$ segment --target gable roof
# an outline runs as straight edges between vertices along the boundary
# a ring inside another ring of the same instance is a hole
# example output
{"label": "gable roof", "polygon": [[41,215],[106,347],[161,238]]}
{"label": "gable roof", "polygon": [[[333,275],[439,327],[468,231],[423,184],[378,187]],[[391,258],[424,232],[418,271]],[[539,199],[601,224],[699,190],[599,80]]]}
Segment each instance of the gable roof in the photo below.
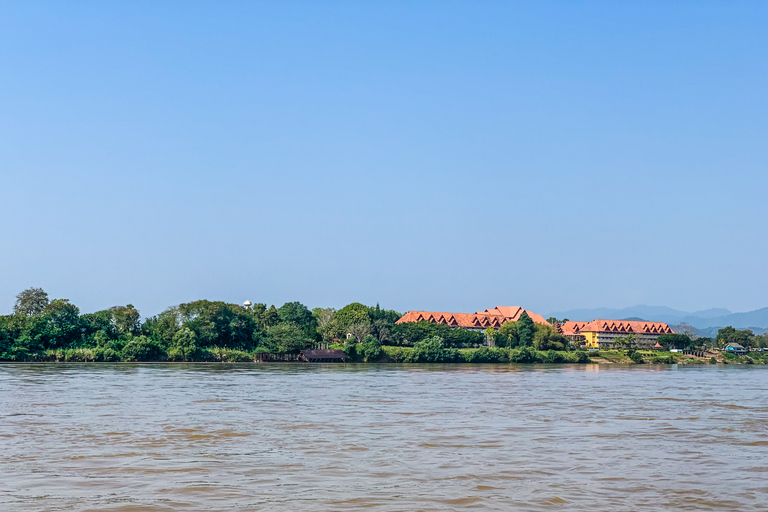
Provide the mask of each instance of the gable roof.
{"label": "gable roof", "polygon": [[502,306],[473,313],[446,313],[422,311],[409,311],[395,323],[399,324],[411,322],[427,321],[456,327],[473,328],[483,328],[492,327],[497,329],[509,321],[518,321],[523,312],[527,313],[534,323],[545,325],[550,325],[541,315],[530,312],[520,307],[506,307]]}
{"label": "gable roof", "polygon": [[658,322],[616,320],[597,319],[590,322],[579,322],[569,321],[562,324],[563,335],[577,335],[583,332],[614,333],[621,334],[674,334],[674,332],[666,323]]}

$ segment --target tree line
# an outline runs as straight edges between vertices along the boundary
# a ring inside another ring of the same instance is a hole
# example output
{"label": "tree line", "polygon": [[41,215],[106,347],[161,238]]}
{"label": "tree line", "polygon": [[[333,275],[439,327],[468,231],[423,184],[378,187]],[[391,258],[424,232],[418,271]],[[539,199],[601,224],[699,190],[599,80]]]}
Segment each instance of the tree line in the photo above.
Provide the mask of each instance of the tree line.
{"label": "tree line", "polygon": [[352,303],[338,310],[331,308],[309,309],[299,302],[289,302],[279,306],[257,303],[248,307],[219,301],[199,300],[170,307],[158,315],[142,319],[140,312],[131,303],[85,314],[67,299],[52,299],[41,288],[31,288],[18,293],[12,314],[0,316],[0,360],[23,361],[69,360],[74,361],[250,361],[260,352],[283,354],[320,346],[342,346],[348,353],[367,359],[376,358],[383,345],[411,346],[427,338],[441,335],[449,348],[477,347],[485,343],[483,333],[424,322],[419,324],[395,324],[402,315],[396,311]]}
{"label": "tree line", "polygon": [[[18,293],[12,314],[0,317],[0,360],[23,361],[69,360],[76,361],[250,361],[260,352],[279,354],[294,353],[305,348],[328,347],[343,348],[351,359],[375,360],[382,355],[382,346],[402,347],[400,354],[420,354],[421,342],[439,339],[446,352],[445,360],[459,360],[451,350],[482,347],[502,350],[493,354],[506,354],[513,349],[529,349],[540,352],[572,350],[571,344],[550,325],[535,324],[525,312],[517,322],[507,322],[497,330],[489,328],[483,332],[427,322],[395,324],[402,315],[396,311],[352,303],[338,310],[331,308],[309,309],[299,302],[289,302],[279,306],[257,303],[248,307],[219,301],[199,300],[170,307],[158,315],[142,319],[140,312],[130,304],[84,314],[67,299],[50,299],[43,289],[31,288]],[[750,331],[738,331],[729,327],[720,331],[716,340],[695,339],[683,334],[661,336],[658,340],[667,348],[686,348],[708,342],[722,346],[729,342],[738,342],[745,346],[768,346],[768,335],[756,336]]]}

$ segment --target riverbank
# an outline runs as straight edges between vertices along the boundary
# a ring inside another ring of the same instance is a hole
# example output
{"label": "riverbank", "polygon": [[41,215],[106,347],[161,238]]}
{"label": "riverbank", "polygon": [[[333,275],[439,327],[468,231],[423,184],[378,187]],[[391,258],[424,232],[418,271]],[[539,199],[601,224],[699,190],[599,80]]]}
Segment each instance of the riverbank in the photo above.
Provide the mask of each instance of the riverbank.
{"label": "riverbank", "polygon": [[[377,353],[367,355],[347,347],[347,363],[461,363],[481,364],[485,363],[532,364],[591,364],[614,365],[657,364],[699,365],[708,364],[752,364],[763,365],[768,364],[768,352],[754,352],[741,356],[718,353],[707,354],[708,357],[698,357],[677,352],[642,350],[560,351],[539,351],[530,347],[516,348],[493,348],[487,347],[454,349],[446,348],[426,352],[414,347],[388,346],[384,345]],[[163,363],[167,362],[230,363],[256,362],[259,351],[245,351],[214,347],[198,350],[182,362],[179,358],[159,357],[121,357],[116,353],[90,348],[59,349],[27,354],[15,360],[0,360],[0,363],[26,362],[33,363],[68,362],[140,362]]]}

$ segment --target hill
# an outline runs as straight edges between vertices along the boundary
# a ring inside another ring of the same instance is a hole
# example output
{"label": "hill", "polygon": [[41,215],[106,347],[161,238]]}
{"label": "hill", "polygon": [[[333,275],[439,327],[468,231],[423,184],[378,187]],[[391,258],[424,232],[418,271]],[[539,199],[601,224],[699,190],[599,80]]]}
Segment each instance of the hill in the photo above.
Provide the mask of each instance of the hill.
{"label": "hill", "polygon": [[735,313],[723,308],[715,308],[693,312],[686,312],[663,306],[638,305],[620,309],[607,308],[579,309],[557,312],[548,315],[561,319],[565,318],[578,321],[590,321],[597,318],[615,319],[640,318],[651,321],[659,321],[674,325],[684,322],[689,324],[698,330],[707,331],[727,326],[732,326],[738,329],[751,328],[757,332],[768,329],[768,307],[748,312]]}

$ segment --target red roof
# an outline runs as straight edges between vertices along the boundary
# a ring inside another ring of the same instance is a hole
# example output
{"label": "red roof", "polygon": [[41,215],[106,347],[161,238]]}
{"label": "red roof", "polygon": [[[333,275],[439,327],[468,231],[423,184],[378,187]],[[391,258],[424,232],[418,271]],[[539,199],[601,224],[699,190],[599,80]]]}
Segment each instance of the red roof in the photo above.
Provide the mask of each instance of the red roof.
{"label": "red roof", "polygon": [[497,307],[492,309],[488,309],[471,314],[467,313],[451,313],[420,311],[409,311],[395,323],[401,323],[425,321],[458,327],[469,328],[483,328],[491,327],[498,328],[504,323],[511,321],[518,321],[524,310],[535,323],[550,325],[541,315],[527,311],[520,307]]}
{"label": "red roof", "polygon": [[662,346],[657,342],[654,346],[654,348],[662,348]]}
{"label": "red roof", "polygon": [[563,335],[577,335],[583,332],[602,332],[624,334],[672,334],[675,332],[665,323],[659,322],[634,321],[597,319],[590,322],[579,322],[569,321],[562,324]]}

